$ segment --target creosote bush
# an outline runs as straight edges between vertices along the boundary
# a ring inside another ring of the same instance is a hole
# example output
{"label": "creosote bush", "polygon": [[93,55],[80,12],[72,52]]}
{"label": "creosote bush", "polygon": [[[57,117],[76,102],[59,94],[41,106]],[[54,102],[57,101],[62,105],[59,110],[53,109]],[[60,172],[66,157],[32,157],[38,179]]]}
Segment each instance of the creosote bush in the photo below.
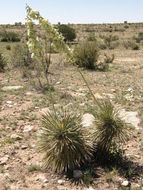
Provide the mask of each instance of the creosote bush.
{"label": "creosote bush", "polygon": [[63,36],[65,41],[67,42],[71,42],[75,40],[76,36],[76,32],[75,31],[71,26],[63,24],[58,24],[57,28],[60,34],[61,33]]}
{"label": "creosote bush", "polygon": [[78,67],[83,67],[88,69],[95,70],[97,69],[97,63],[99,55],[99,51],[97,46],[96,43],[92,42],[91,42],[85,41],[87,42],[84,42],[76,46],[73,53],[74,57],[74,61],[76,65],[80,66]]}
{"label": "creosote bush", "polygon": [[20,40],[20,38],[18,34],[14,32],[10,31],[2,31],[0,34],[1,42],[19,42]]}
{"label": "creosote bush", "polygon": [[133,40],[126,40],[128,41],[123,41],[123,44],[126,49],[139,50],[139,45]]}
{"label": "creosote bush", "polygon": [[107,101],[103,102],[102,103],[99,108],[94,111],[93,114],[95,118],[96,130],[95,129],[94,140],[94,148],[96,153],[97,151],[97,158],[99,153],[101,159],[102,156],[103,157],[105,161],[109,157],[107,155],[120,151],[120,147],[127,141],[129,134],[129,128],[127,124],[119,117],[119,115],[118,111],[115,110],[112,104],[108,99]]}
{"label": "creosote bush", "polygon": [[143,32],[140,32],[137,37],[135,37],[136,42],[139,43],[142,41],[143,41]]}
{"label": "creosote bush", "polygon": [[118,43],[119,37],[116,35],[107,35],[109,36],[100,35],[100,38],[103,39],[106,46],[107,47],[110,49],[114,49],[119,46],[119,41]]}
{"label": "creosote bush", "polygon": [[66,111],[62,110],[57,113],[49,113],[45,115],[43,115],[43,120],[42,131],[40,136],[39,143],[40,151],[44,153],[45,168],[50,168],[55,171],[68,171],[80,166],[90,159],[91,155],[91,151],[92,149],[87,135],[81,125],[81,121],[79,116],[72,115],[72,114]]}

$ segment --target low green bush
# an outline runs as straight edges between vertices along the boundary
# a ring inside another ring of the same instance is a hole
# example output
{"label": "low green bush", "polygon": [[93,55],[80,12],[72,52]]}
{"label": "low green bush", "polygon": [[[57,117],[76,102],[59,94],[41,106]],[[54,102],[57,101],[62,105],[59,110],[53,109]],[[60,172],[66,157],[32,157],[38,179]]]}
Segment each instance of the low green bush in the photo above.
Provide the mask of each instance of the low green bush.
{"label": "low green bush", "polygon": [[71,42],[75,40],[76,36],[76,32],[75,31],[71,26],[63,24],[58,24],[57,28],[59,32],[63,35],[66,42]]}
{"label": "low green bush", "polygon": [[1,43],[2,42],[19,42],[20,40],[20,38],[18,34],[14,32],[10,31],[2,31],[0,34]]}

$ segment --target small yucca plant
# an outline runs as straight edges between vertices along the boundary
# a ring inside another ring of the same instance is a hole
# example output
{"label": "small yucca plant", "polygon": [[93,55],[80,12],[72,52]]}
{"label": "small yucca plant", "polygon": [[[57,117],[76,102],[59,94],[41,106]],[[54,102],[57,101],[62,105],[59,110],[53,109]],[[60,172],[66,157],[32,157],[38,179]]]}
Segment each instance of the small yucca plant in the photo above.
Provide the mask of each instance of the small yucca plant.
{"label": "small yucca plant", "polygon": [[101,106],[93,113],[95,117],[96,128],[94,136],[95,149],[102,153],[108,153],[112,152],[117,151],[123,143],[125,143],[128,138],[129,132],[129,128],[127,124],[119,117],[119,112],[116,110],[114,108],[111,102],[106,100],[105,102],[102,102]]}
{"label": "small yucca plant", "polygon": [[80,167],[82,163],[83,164],[88,160],[90,159],[91,153],[91,146],[83,129],[81,125],[81,121],[79,116],[77,116],[73,115],[66,111],[61,111],[56,114],[52,113],[48,113],[45,115],[43,115],[43,120],[42,130],[39,141],[40,147],[40,151],[44,153],[44,165],[46,168],[50,168],[55,171],[66,171],[74,169],[76,167]]}

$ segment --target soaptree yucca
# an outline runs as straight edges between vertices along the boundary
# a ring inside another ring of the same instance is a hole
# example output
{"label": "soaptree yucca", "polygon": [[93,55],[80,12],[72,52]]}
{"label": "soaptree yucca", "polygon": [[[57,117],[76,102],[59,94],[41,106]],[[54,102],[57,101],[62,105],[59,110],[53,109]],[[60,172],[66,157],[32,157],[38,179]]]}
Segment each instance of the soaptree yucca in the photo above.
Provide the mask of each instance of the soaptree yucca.
{"label": "soaptree yucca", "polygon": [[117,151],[117,148],[119,151],[120,146],[124,143],[125,143],[128,138],[129,132],[129,128],[127,124],[119,117],[119,113],[118,111],[114,109],[114,107],[110,101],[109,100],[105,100],[107,101],[102,102],[100,106],[93,114],[94,114],[96,126],[95,135],[94,133],[95,150],[98,151],[103,154],[103,153],[107,155],[107,152],[109,155],[111,151]]}
{"label": "soaptree yucca", "polygon": [[76,116],[64,110],[55,114],[53,113],[48,113],[45,115],[43,115],[43,120],[42,130],[39,141],[40,147],[40,151],[44,153],[44,160],[45,166],[46,168],[50,168],[55,171],[68,171],[80,166],[90,159],[92,149],[89,141],[88,138],[81,125],[81,121],[79,116]]}

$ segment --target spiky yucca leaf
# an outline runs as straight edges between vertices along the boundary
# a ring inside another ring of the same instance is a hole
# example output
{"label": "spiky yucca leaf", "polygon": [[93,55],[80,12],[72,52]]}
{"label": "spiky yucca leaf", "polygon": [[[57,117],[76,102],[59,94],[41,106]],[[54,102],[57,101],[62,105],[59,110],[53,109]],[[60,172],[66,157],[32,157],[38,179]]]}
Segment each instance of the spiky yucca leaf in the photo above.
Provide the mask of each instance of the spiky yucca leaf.
{"label": "spiky yucca leaf", "polygon": [[96,127],[95,136],[94,134],[96,148],[102,151],[107,152],[108,152],[108,154],[113,147],[118,147],[128,139],[129,133],[129,129],[128,124],[125,123],[119,116],[119,112],[116,110],[114,108],[112,104],[109,100],[104,101],[106,102],[102,102],[101,106],[93,113],[95,117]]}
{"label": "spiky yucca leaf", "polygon": [[39,142],[40,146],[40,150],[44,153],[44,159],[45,167],[49,167],[56,171],[67,171],[68,169],[72,169],[78,166],[78,167],[90,158],[91,154],[91,146],[85,133],[84,130],[81,125],[81,120],[79,116],[77,116],[73,115],[66,111],[61,111],[57,114],[49,113],[45,115],[43,115],[43,119],[42,132],[40,136],[40,140]]}

